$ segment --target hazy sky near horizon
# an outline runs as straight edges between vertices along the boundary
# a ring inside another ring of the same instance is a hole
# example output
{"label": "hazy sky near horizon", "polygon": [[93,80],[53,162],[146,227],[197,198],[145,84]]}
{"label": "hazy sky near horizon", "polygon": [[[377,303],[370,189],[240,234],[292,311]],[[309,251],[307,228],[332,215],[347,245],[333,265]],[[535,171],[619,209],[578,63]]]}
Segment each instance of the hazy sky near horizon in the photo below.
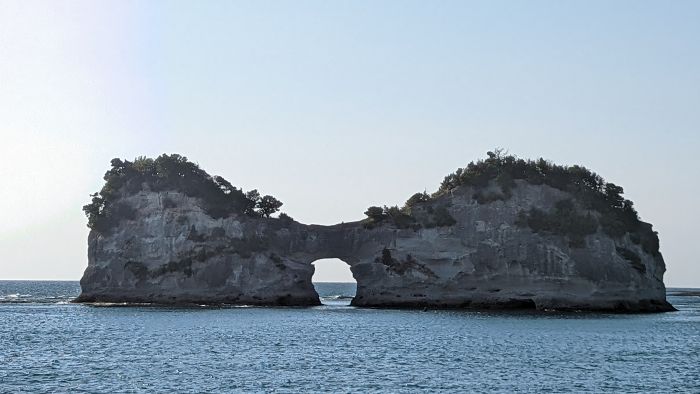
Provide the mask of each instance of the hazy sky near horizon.
{"label": "hazy sky near horizon", "polygon": [[[254,188],[283,200],[283,210],[301,222],[326,224],[361,219],[367,206],[402,204],[414,191],[434,191],[445,175],[497,146],[525,158],[544,157],[563,164],[582,164],[623,187],[644,220],[654,223],[668,267],[666,285],[700,287],[697,238],[700,186],[700,1],[549,1],[417,2],[407,1],[193,2],[163,1],[1,1],[0,15],[0,279],[79,279],[86,265],[86,221],[80,208],[100,186],[110,159],[178,152],[246,190]],[[324,280],[348,280],[348,270],[341,264],[325,269]]]}

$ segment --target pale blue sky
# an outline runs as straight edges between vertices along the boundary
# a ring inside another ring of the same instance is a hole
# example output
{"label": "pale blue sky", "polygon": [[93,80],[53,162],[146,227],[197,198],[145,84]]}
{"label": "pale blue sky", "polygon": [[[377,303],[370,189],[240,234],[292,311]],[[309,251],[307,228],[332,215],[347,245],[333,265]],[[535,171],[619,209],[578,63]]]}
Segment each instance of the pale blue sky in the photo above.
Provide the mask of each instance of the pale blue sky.
{"label": "pale blue sky", "polygon": [[[700,286],[697,241],[700,145],[700,1],[547,1],[419,2],[397,1],[209,2],[0,1],[0,210],[0,279],[79,279],[86,264],[86,226],[80,208],[98,188],[111,158],[176,152],[186,155],[211,173],[223,175],[234,184],[275,195],[285,203],[283,210],[302,222],[327,224],[360,219],[367,205],[400,204],[415,191],[435,190],[443,176],[499,145],[522,157],[545,157],[560,163],[583,164],[624,188],[644,219],[655,225],[669,269],[665,281],[672,286]],[[324,279],[347,279],[347,273],[332,266]]]}

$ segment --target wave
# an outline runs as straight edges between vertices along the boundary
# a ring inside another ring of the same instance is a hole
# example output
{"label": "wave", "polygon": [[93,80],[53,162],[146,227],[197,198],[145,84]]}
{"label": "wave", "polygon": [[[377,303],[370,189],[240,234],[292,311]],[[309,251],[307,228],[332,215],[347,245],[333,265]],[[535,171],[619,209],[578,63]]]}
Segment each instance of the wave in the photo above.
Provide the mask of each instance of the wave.
{"label": "wave", "polygon": [[320,298],[323,300],[351,300],[355,297],[354,296],[342,295],[331,295],[327,296],[321,296]]}
{"label": "wave", "polygon": [[64,304],[69,303],[76,297],[72,295],[62,295],[48,296],[14,293],[9,294],[0,294],[0,304],[28,304],[32,303],[41,304]]}

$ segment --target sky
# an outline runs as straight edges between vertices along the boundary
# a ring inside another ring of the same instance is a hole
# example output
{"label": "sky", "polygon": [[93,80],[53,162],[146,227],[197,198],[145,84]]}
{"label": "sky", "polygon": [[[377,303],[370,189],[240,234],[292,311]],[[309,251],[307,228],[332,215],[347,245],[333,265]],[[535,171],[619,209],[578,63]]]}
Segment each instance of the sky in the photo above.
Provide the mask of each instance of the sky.
{"label": "sky", "polygon": [[[244,190],[255,188],[284,202],[282,210],[301,222],[327,224],[361,219],[368,205],[401,205],[413,192],[435,190],[444,176],[498,146],[524,158],[546,157],[560,164],[581,164],[624,187],[626,197],[634,201],[642,219],[655,225],[668,269],[664,281],[671,287],[700,287],[697,235],[700,155],[700,1],[430,1],[298,1],[294,2],[240,1],[65,1],[1,0],[0,9],[0,279],[78,280],[87,264],[87,226],[81,208],[100,187],[111,159],[180,152],[210,173],[221,175]],[[323,280],[352,280],[346,265],[338,260],[317,262]]]}

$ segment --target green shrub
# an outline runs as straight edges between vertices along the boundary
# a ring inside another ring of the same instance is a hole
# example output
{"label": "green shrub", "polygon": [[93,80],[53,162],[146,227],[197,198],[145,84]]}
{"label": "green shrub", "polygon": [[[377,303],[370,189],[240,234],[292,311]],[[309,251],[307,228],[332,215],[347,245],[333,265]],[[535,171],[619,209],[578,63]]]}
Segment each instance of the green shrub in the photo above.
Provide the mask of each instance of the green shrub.
{"label": "green shrub", "polygon": [[435,208],[433,212],[434,212],[433,217],[435,225],[439,227],[444,227],[451,226],[456,224],[456,220],[452,217],[447,209],[443,206],[438,206],[440,207]]}
{"label": "green shrub", "polygon": [[444,205],[436,207],[429,205],[426,208],[427,218],[421,218],[422,222],[418,222],[411,212],[410,208],[416,204],[429,201],[424,199],[425,194],[417,193],[422,197],[416,197],[413,201],[402,208],[395,206],[389,207],[385,206],[382,208],[374,206],[368,208],[365,214],[368,217],[362,222],[365,228],[373,228],[384,223],[392,225],[400,229],[412,228],[415,230],[421,227],[432,228],[438,226],[449,226],[453,225],[457,222],[449,213]]}
{"label": "green shrub", "polygon": [[398,206],[388,207],[384,206],[384,212],[388,220],[392,223],[398,228],[409,228],[415,223],[415,219],[411,216],[403,212]]}
{"label": "green shrub", "polygon": [[[647,246],[645,252],[658,255],[658,237],[649,229],[643,228],[632,202],[623,197],[623,188],[612,183],[606,183],[601,176],[581,166],[560,166],[541,158],[537,160],[525,160],[506,154],[500,149],[487,153],[487,159],[469,163],[465,168],[459,168],[453,173],[446,176],[433,197],[443,195],[460,186],[471,186],[477,189],[473,197],[479,203],[486,203],[501,199],[509,199],[515,180],[522,180],[535,185],[544,184],[572,194],[585,210],[594,210],[600,213],[600,225],[604,232],[614,238],[620,238],[627,234],[638,234],[639,239],[647,239]],[[482,191],[492,181],[500,187],[504,195]],[[544,219],[536,216],[533,220],[535,226],[539,225],[536,221]],[[573,234],[575,243],[579,243],[580,238]]]}
{"label": "green shrub", "polygon": [[403,210],[395,206],[389,207],[385,206],[382,208],[375,206],[373,206],[368,208],[365,214],[367,217],[363,224],[365,228],[373,228],[384,223],[387,223],[401,229],[414,227],[416,223],[414,218]]}
{"label": "green shrub", "polygon": [[375,258],[375,263],[380,263],[386,266],[388,270],[392,271],[400,275],[404,275],[407,271],[417,271],[429,277],[437,278],[437,276],[434,272],[424,265],[415,260],[412,255],[408,254],[407,255],[405,260],[400,260],[393,257],[389,249],[384,248],[380,257]]}
{"label": "green shrub", "polygon": [[425,191],[421,193],[416,193],[407,200],[404,206],[405,208],[409,208],[414,206],[417,204],[423,203],[431,201],[431,196]]}
{"label": "green shrub", "polygon": [[[130,212],[126,208],[116,206],[116,201],[121,197],[134,194],[143,190],[160,191],[172,190],[181,192],[191,197],[200,198],[208,215],[217,218],[224,217],[236,212],[253,216],[268,216],[278,210],[282,203],[271,196],[262,197],[255,191],[245,193],[232,185],[220,176],[210,176],[196,164],[189,161],[186,157],[176,154],[169,155],[164,154],[156,158],[138,157],[132,162],[116,158],[111,161],[111,169],[104,174],[105,183],[100,192],[92,195],[91,203],[84,206],[83,210],[88,218],[88,227],[99,232],[106,232],[120,220],[129,219]],[[175,203],[168,199],[164,199],[163,204],[164,208],[173,208]]]}
{"label": "green shrub", "polygon": [[287,226],[291,225],[294,221],[294,219],[286,213],[282,212],[279,216],[278,218],[283,225]]}
{"label": "green shrub", "polygon": [[259,199],[256,203],[257,212],[262,216],[268,218],[273,214],[279,210],[283,203],[278,200],[272,196],[266,195]]}
{"label": "green shrub", "polygon": [[546,233],[565,236],[569,239],[569,246],[577,248],[585,246],[585,236],[593,234],[597,231],[598,223],[595,217],[589,213],[583,214],[577,213],[575,206],[571,200],[561,200],[555,204],[555,207],[552,212],[548,213],[534,207],[528,212],[521,211],[516,221],[516,225],[524,227],[529,227],[534,233]]}
{"label": "green shrub", "polygon": [[365,215],[370,219],[375,222],[380,222],[384,220],[386,216],[385,217],[384,209],[380,207],[376,206],[371,206],[365,211]]}
{"label": "green shrub", "polygon": [[505,194],[499,191],[492,191],[480,190],[473,194],[472,198],[482,205],[501,200],[504,201],[510,198],[511,194],[509,193]]}

